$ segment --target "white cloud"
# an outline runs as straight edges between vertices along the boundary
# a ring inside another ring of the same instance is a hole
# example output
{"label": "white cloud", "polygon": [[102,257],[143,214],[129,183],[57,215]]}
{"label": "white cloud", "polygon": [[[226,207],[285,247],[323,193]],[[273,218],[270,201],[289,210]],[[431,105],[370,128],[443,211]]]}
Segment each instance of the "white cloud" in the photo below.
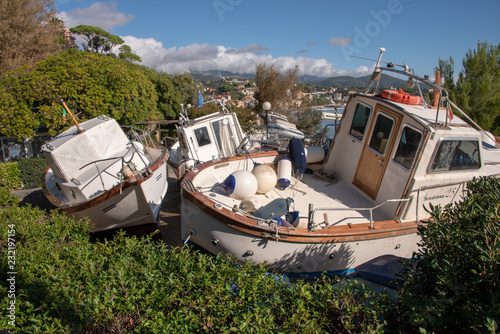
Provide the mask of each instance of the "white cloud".
{"label": "white cloud", "polygon": [[254,73],[257,64],[264,63],[274,66],[278,71],[285,72],[299,66],[299,75],[312,75],[320,77],[329,77],[339,75],[353,75],[357,76],[369,74],[369,68],[362,66],[354,71],[336,71],[333,64],[324,59],[316,59],[304,57],[282,57],[274,58],[270,55],[260,54],[260,50],[264,50],[267,48],[252,44],[240,49],[206,44],[192,44],[187,46],[164,48],[162,43],[152,38],[143,39],[132,36],[121,36],[125,43],[131,47],[133,52],[142,58],[142,64],[157,70],[172,74],[193,71],[208,71],[212,70],[227,71],[240,74],[247,73]]}
{"label": "white cloud", "polygon": [[80,8],[74,9],[68,12],[63,11],[58,14],[58,17],[65,22],[65,26],[69,28],[81,25],[87,25],[99,27],[109,32],[113,30],[117,26],[122,26],[134,20],[135,19],[134,15],[121,13],[118,10],[116,2],[112,1],[107,3],[97,2],[86,8],[82,9]]}

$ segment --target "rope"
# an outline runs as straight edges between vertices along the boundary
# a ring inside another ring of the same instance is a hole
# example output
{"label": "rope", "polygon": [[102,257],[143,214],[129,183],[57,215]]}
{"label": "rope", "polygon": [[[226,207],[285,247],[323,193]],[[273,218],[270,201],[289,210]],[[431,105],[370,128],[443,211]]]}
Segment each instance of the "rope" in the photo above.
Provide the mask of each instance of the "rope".
{"label": "rope", "polygon": [[336,175],[330,175],[326,173],[321,169],[313,172],[313,178],[321,180],[329,183],[329,185],[338,183],[339,181]]}

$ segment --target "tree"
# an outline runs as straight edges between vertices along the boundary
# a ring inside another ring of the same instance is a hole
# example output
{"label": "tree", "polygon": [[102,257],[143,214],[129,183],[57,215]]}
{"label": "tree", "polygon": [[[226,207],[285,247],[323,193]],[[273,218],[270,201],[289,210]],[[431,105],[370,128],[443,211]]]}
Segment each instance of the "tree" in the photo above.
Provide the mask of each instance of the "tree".
{"label": "tree", "polygon": [[61,46],[57,41],[62,31],[62,27],[55,19],[56,10],[53,0],[0,0],[0,75],[10,71],[14,71],[25,65],[32,65],[41,60],[45,59],[61,50]]}
{"label": "tree", "polygon": [[36,64],[35,68],[25,67],[0,83],[0,124],[2,133],[8,136],[31,137],[41,125],[47,126],[52,133],[56,133],[70,126],[69,122],[63,123],[60,100],[62,97],[75,113],[79,113],[79,119],[84,120],[96,117],[103,114],[114,118],[122,124],[132,124],[137,121],[149,121],[161,119],[162,115],[157,110],[158,95],[154,84],[150,79],[152,70],[118,59],[98,54],[72,49],[52,57]]}
{"label": "tree", "polygon": [[307,109],[299,113],[296,125],[298,129],[308,136],[312,136],[317,134],[321,130],[322,112],[318,110],[315,110],[311,108],[307,108]]}
{"label": "tree", "polygon": [[185,105],[192,104],[192,105],[197,104],[197,96],[199,89],[198,85],[193,78],[189,73],[185,73],[181,74],[176,74],[172,76],[172,82],[177,90],[181,92],[181,103]]}
{"label": "tree", "polygon": [[459,74],[456,91],[456,100],[459,107],[470,116],[483,128],[492,132],[496,135],[500,135],[500,45],[491,45],[486,42],[478,42],[477,50],[469,50],[463,61],[463,69]]}
{"label": "tree", "polygon": [[142,59],[137,55],[133,53],[132,52],[131,46],[123,44],[125,45],[120,46],[119,50],[120,52],[118,56],[120,58],[131,62],[135,61],[140,62],[142,62]]}
{"label": "tree", "polygon": [[276,111],[281,112],[287,108],[289,103],[296,94],[296,83],[298,80],[298,67],[295,67],[294,70],[288,70],[286,74],[282,74],[275,69],[273,65],[269,66],[265,64],[258,64],[256,67],[256,78],[255,80],[257,88],[255,97],[259,102],[257,108],[257,112],[262,116],[263,111],[262,106],[264,102],[270,102],[272,106]]}
{"label": "tree", "polygon": [[125,42],[120,37],[112,34],[108,32],[101,28],[87,25],[80,25],[76,27],[70,28],[71,33],[77,34],[81,36],[86,42],[86,44],[82,44],[83,48],[88,51],[92,51],[98,53],[110,53],[113,47],[120,44],[122,44]]}
{"label": "tree", "polygon": [[182,93],[174,84],[169,76],[165,73],[159,73],[153,70],[149,69],[149,73],[150,79],[155,86],[155,89],[158,95],[158,100],[157,107],[158,111],[162,114],[164,119],[178,119],[181,110],[180,106]]}
{"label": "tree", "polygon": [[451,91],[455,91],[455,84],[453,76],[454,76],[454,62],[452,57],[451,56],[448,60],[444,60],[440,58],[439,59],[439,63],[438,67],[435,68],[435,71],[439,71],[444,79],[443,87]]}

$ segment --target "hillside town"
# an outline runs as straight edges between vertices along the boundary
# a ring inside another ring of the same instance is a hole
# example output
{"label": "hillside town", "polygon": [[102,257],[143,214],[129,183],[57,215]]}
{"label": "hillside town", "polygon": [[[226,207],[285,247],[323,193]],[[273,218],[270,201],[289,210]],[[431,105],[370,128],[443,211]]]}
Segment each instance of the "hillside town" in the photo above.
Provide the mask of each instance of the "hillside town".
{"label": "hillside town", "polygon": [[[203,91],[203,95],[210,99],[217,99],[226,102],[230,102],[232,106],[243,108],[254,109],[258,101],[255,100],[256,86],[253,80],[237,77],[220,76],[220,79],[204,80],[202,82],[205,87]],[[328,105],[342,107],[347,101],[349,95],[357,92],[357,90],[313,85],[302,84],[298,86],[297,93],[290,103],[290,108],[295,109],[300,109],[309,106],[323,106]]]}

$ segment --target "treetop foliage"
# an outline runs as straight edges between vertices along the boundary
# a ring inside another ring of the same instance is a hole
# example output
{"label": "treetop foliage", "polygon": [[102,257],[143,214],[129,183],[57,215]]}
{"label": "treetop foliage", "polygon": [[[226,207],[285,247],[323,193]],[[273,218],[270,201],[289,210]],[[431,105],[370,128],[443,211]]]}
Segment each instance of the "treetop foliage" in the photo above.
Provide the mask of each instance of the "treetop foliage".
{"label": "treetop foliage", "polygon": [[62,33],[62,26],[59,21],[54,19],[56,14],[56,10],[53,0],[0,0],[0,75],[18,69],[25,64],[31,66],[39,61],[45,59],[61,50],[61,45],[57,42]]}
{"label": "treetop foliage", "polygon": [[281,109],[286,109],[288,103],[296,94],[298,75],[298,67],[288,71],[286,74],[282,74],[273,67],[266,64],[260,64],[256,66],[256,76],[255,81],[257,88],[255,98],[260,102],[257,106],[257,112],[262,114],[262,106],[264,102],[270,102],[273,111],[280,112]]}
{"label": "treetop foliage", "polygon": [[453,80],[453,69],[454,63],[452,57],[448,60],[439,60],[439,65],[438,69],[444,74],[444,87],[450,90],[450,96],[462,110],[475,120],[482,128],[496,135],[500,135],[500,45],[493,45],[486,42],[478,42],[476,50],[470,49],[463,60],[463,67],[458,76],[458,80],[455,87]]}
{"label": "treetop foliage", "polygon": [[[99,53],[109,53],[114,46],[125,43],[122,39],[118,36],[112,34],[99,27],[92,26],[86,25],[80,25],[76,27],[70,28],[71,33],[77,34],[83,37],[88,44],[82,44],[83,48],[88,51],[93,51]],[[129,49],[128,52],[132,52]]]}
{"label": "treetop foliage", "polygon": [[[43,125],[47,126],[51,132],[56,133],[70,126],[69,122],[63,123],[60,99],[64,99],[69,107],[82,120],[93,118],[102,114],[112,117],[122,124],[132,124],[137,121],[156,120],[165,117],[157,109],[158,95],[155,84],[162,86],[161,94],[165,95],[167,91],[172,90],[172,85],[168,78],[159,74],[152,70],[104,55],[71,49],[36,64],[34,68],[24,67],[2,82],[0,86],[0,103],[3,107],[0,113],[0,122],[3,134],[8,136],[27,137],[34,135],[36,130]],[[178,99],[172,95],[170,102],[175,103]],[[176,114],[170,110],[169,115]]]}

